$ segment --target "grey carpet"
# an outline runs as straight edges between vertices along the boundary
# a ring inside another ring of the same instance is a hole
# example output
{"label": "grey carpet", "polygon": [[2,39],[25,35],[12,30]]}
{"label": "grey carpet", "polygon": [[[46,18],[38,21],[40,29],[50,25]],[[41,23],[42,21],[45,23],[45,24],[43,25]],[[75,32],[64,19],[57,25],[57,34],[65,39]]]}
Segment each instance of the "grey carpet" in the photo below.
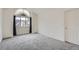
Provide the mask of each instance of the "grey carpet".
{"label": "grey carpet", "polygon": [[79,46],[74,44],[67,43],[54,39],[50,38],[40,34],[30,34],[26,35],[18,36],[15,37],[3,40],[0,44],[0,50],[78,50],[79,48]]}

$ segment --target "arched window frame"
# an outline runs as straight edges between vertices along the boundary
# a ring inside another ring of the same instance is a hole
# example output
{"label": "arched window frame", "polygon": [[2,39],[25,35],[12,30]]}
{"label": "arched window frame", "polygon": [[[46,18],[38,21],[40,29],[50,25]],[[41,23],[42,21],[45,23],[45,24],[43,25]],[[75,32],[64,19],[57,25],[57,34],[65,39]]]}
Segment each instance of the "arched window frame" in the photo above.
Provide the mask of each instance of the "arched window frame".
{"label": "arched window frame", "polygon": [[[16,24],[16,26],[25,27],[29,27],[30,21],[29,23],[30,19],[30,13],[26,10],[22,9],[18,9],[20,10],[17,10],[15,14]],[[17,22],[19,22],[20,25],[17,25],[18,23]],[[22,19],[24,16],[25,20]],[[19,20],[17,18],[18,16]]]}

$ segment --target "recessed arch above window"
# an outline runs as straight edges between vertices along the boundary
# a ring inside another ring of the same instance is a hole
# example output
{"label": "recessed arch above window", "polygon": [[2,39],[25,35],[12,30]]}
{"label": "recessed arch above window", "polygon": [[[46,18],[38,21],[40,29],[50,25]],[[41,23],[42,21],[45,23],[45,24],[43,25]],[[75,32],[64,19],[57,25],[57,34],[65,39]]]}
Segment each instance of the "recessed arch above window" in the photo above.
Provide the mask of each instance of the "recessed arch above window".
{"label": "recessed arch above window", "polygon": [[22,16],[30,17],[31,16],[29,11],[28,11],[24,9],[18,9],[17,11],[16,9],[15,15]]}

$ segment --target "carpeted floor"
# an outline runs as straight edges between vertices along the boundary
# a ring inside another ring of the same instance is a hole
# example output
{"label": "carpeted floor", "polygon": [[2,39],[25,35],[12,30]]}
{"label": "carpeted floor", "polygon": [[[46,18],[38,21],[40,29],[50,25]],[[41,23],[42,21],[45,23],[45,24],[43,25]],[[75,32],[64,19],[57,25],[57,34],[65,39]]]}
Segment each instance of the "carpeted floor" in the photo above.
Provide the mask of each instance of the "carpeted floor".
{"label": "carpeted floor", "polygon": [[17,36],[15,37],[3,40],[0,44],[0,50],[78,50],[79,48],[79,46],[74,44],[68,43],[63,42],[55,39],[50,38],[40,34],[29,34],[27,35]]}

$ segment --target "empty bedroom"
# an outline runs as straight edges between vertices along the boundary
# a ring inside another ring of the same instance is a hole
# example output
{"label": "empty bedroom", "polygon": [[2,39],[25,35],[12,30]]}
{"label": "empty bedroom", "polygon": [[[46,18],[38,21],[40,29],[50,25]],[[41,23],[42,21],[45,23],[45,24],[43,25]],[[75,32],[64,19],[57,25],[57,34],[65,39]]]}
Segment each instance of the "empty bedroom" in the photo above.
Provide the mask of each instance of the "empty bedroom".
{"label": "empty bedroom", "polygon": [[78,28],[79,20],[78,22],[79,16],[79,9],[71,8],[0,8],[0,50],[78,50],[79,48],[79,41],[78,37],[79,33],[78,34],[79,30],[79,26]]}

